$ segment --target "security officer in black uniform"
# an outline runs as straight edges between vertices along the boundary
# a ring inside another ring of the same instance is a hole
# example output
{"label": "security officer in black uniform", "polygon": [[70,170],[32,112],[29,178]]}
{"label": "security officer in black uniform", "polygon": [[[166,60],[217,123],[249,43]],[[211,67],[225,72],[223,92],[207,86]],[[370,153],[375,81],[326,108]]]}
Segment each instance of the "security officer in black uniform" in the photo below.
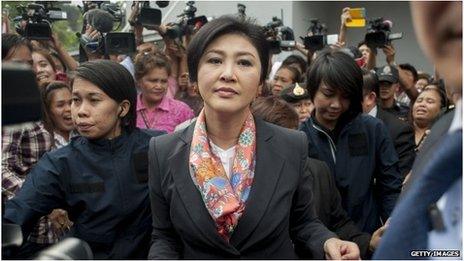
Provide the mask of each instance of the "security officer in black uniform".
{"label": "security officer in black uniform", "polygon": [[151,228],[151,214],[147,181],[148,177],[147,172],[148,163],[147,152],[150,138],[162,134],[162,132],[136,129],[136,89],[131,75],[122,65],[106,60],[99,60],[82,64],[77,70],[72,86],[73,98],[71,109],[73,120],[80,135],[72,139],[69,145],[45,154],[29,174],[18,195],[7,203],[4,217],[5,221],[21,225],[25,239],[39,217],[46,215],[53,209],[60,208],[67,210],[73,225],[69,235],[86,241],[91,246],[95,259],[146,259],[149,247]]}

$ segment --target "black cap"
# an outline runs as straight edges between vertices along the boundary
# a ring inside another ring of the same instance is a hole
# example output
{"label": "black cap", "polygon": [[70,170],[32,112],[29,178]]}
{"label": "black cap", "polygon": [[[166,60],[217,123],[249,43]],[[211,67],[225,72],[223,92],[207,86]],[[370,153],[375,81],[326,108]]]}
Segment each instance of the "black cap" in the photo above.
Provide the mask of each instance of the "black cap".
{"label": "black cap", "polygon": [[376,71],[376,73],[378,77],[379,82],[385,81],[393,84],[399,82],[399,73],[397,68],[393,66],[387,65],[386,66],[379,68]]}
{"label": "black cap", "polygon": [[295,103],[301,100],[309,99],[310,97],[309,93],[307,89],[302,87],[297,83],[295,83],[282,90],[281,94],[281,98],[290,103]]}

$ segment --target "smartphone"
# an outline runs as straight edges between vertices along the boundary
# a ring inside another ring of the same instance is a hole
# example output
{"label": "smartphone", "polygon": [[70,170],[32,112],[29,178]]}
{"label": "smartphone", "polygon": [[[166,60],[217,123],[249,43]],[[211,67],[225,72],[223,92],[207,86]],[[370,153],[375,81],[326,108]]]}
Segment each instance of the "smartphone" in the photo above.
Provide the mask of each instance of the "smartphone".
{"label": "smartphone", "polygon": [[366,12],[365,8],[350,8],[349,11],[351,17],[351,21],[347,22],[346,25],[348,27],[365,27],[366,23],[365,16],[366,18]]}

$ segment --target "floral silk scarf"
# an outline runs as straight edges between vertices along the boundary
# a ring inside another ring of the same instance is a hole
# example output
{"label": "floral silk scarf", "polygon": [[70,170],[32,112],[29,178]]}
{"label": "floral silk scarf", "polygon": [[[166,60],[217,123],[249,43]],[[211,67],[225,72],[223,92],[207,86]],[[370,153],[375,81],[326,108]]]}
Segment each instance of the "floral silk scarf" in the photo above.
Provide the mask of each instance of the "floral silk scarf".
{"label": "floral silk scarf", "polygon": [[246,201],[249,195],[254,176],[256,140],[256,131],[254,119],[251,113],[249,115],[242,128],[236,147],[232,171],[229,179],[224,169],[220,158],[212,152],[206,129],[204,110],[202,110],[196,122],[194,130],[189,158],[190,172],[193,180],[200,192],[207,209],[215,222],[219,234],[228,242],[244,210]]}

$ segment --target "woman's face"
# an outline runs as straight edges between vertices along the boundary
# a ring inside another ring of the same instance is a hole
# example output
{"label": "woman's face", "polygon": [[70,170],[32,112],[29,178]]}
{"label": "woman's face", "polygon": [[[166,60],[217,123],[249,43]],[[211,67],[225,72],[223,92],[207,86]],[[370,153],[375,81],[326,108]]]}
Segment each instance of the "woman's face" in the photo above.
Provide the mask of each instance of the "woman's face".
{"label": "woman's face", "polygon": [[98,87],[89,81],[77,77],[74,81],[72,91],[72,100],[71,109],[72,119],[79,133],[83,136],[90,139],[96,139],[103,138],[110,139],[119,136],[121,132],[121,127],[120,120],[127,112],[123,108],[122,103],[119,104],[105,93]]}
{"label": "woman's face", "polygon": [[310,116],[314,108],[314,106],[310,99],[304,99],[306,100],[302,100],[295,103],[293,103],[293,106],[296,110],[299,116],[299,122],[301,123],[306,121]]}
{"label": "woman's face", "polygon": [[315,114],[317,121],[326,126],[335,126],[339,118],[343,113],[347,111],[350,105],[350,100],[338,89],[333,88],[329,86],[322,82],[319,87],[317,91],[313,100],[316,112]]}
{"label": "woman's face", "polygon": [[66,88],[62,88],[56,90],[48,95],[51,95],[50,102],[50,115],[53,122],[58,131],[65,132],[69,132],[73,130],[74,126],[71,115],[71,101],[72,103],[71,92]]}
{"label": "woman's face", "polygon": [[429,126],[438,116],[440,112],[440,107],[441,103],[439,94],[435,91],[431,90],[427,90],[420,93],[413,106],[413,115],[414,121],[420,122]]}
{"label": "woman's face", "polygon": [[36,74],[36,79],[39,86],[40,87],[44,87],[56,79],[56,73],[53,69],[53,68],[49,61],[41,54],[36,52],[32,53],[33,64],[33,68]]}
{"label": "woman's face", "polygon": [[205,51],[200,59],[198,73],[198,79],[197,84],[201,95],[205,103],[205,109],[223,113],[236,113],[248,109],[250,104],[257,94],[260,83],[261,65],[258,53],[255,47],[243,36],[236,34],[227,34],[219,37],[209,44]]}
{"label": "woman's face", "polygon": [[274,76],[274,79],[272,85],[272,94],[276,96],[280,95],[281,91],[290,85],[294,83],[293,74],[291,71],[285,68],[283,68],[278,70]]}
{"label": "woman's face", "polygon": [[167,70],[163,68],[154,68],[142,77],[138,82],[138,84],[142,92],[142,95],[147,102],[156,104],[161,102],[167,91],[168,85],[168,78],[169,76]]}

